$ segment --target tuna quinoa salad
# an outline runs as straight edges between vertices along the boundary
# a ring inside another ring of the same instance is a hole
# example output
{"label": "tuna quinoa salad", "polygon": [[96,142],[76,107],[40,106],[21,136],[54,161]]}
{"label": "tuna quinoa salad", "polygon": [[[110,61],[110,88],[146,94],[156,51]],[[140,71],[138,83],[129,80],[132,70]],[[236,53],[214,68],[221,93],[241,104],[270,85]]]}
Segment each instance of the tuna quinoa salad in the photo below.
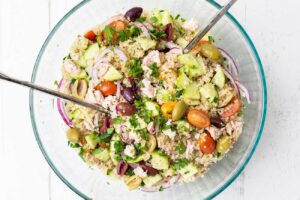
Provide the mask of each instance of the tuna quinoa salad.
{"label": "tuna quinoa salad", "polygon": [[189,54],[183,54],[184,48],[199,30],[197,22],[192,19],[184,19],[179,15],[173,16],[170,11],[154,9],[148,12],[139,7],[134,7],[124,14],[116,15],[82,35],[78,35],[71,47],[69,54],[64,59],[62,66],[62,73],[63,77],[58,85],[58,90],[91,103],[98,104],[111,111],[109,116],[91,109],[58,99],[58,109],[64,121],[69,127],[66,133],[69,146],[77,150],[84,162],[103,171],[106,175],[122,180],[129,190],[139,189],[145,191],[160,191],[175,184],[195,181],[198,177],[203,177],[210,166],[224,157],[238,139],[243,127],[243,113],[244,105],[242,97],[250,103],[248,90],[233,76],[238,74],[238,70],[231,56],[224,50],[216,46],[214,39],[211,35],[205,36]]}

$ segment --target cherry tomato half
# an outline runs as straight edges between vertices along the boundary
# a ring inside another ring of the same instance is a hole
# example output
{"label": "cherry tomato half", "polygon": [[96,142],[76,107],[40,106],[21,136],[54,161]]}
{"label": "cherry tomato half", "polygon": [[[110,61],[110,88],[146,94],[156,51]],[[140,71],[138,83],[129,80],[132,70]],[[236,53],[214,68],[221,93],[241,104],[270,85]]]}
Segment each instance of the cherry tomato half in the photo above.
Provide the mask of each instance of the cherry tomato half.
{"label": "cherry tomato half", "polygon": [[187,118],[189,122],[190,123],[194,126],[201,129],[202,128],[206,128],[210,126],[210,119],[207,113],[201,110],[195,109],[190,109],[188,112]]}
{"label": "cherry tomato half", "polygon": [[242,105],[240,101],[241,100],[239,100],[236,98],[235,98],[232,103],[225,107],[224,111],[221,114],[222,118],[226,118],[232,116],[238,112],[239,112]]}
{"label": "cherry tomato half", "polygon": [[96,37],[97,37],[95,33],[91,30],[87,32],[86,32],[84,36],[86,38],[94,42],[96,41]]}
{"label": "cherry tomato half", "polygon": [[198,143],[200,147],[201,152],[205,154],[208,154],[213,153],[216,147],[216,144],[214,140],[209,133],[206,133],[202,135],[201,134],[198,140]]}
{"label": "cherry tomato half", "polygon": [[104,96],[114,95],[116,93],[117,89],[117,85],[115,84],[111,81],[105,81],[101,82],[101,83],[97,85],[95,89],[100,91]]}

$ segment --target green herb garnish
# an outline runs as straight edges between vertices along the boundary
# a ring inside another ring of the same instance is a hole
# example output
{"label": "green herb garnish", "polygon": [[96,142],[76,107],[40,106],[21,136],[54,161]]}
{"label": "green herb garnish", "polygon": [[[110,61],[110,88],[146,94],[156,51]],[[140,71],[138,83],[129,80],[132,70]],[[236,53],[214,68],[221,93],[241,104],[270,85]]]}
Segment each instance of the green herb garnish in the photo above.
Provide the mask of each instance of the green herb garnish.
{"label": "green herb garnish", "polygon": [[157,30],[153,29],[155,30],[150,30],[148,31],[151,37],[156,40],[163,39],[164,39],[168,36],[167,35],[164,31]]}
{"label": "green herb garnish", "polygon": [[132,78],[136,78],[141,75],[142,75],[143,71],[142,67],[141,66],[141,61],[133,58],[134,59],[132,59],[127,62],[127,66],[129,69],[129,73],[134,77]]}
{"label": "green herb garnish", "polygon": [[141,17],[139,18],[138,18],[134,21],[142,23],[146,21],[146,17]]}
{"label": "green herb garnish", "polygon": [[106,175],[110,175],[113,170],[113,168],[109,168],[108,170],[107,168]]}
{"label": "green herb garnish", "polygon": [[134,128],[136,128],[137,127],[139,123],[138,124],[138,120],[136,116],[137,115],[134,115],[129,118],[130,125]]}
{"label": "green herb garnish", "polygon": [[108,43],[111,44],[112,44],[112,40],[115,33],[116,33],[115,29],[111,28],[107,26],[105,26],[104,30],[103,30],[106,35]]}
{"label": "green herb garnish", "polygon": [[210,41],[211,43],[215,42],[214,38],[212,37],[214,36],[208,36],[209,43]]}
{"label": "green herb garnish", "polygon": [[189,164],[189,161],[186,159],[179,159],[181,160],[176,160],[174,163],[174,168],[177,170],[179,170],[183,168]]}
{"label": "green herb garnish", "polygon": [[177,147],[176,148],[177,151],[181,154],[185,153],[186,149],[186,147],[183,142],[181,139]]}
{"label": "green herb garnish", "polygon": [[113,125],[117,125],[121,124],[123,120],[122,119],[119,115],[118,117],[114,118],[113,121]]}
{"label": "green herb garnish", "polygon": [[152,70],[151,76],[155,78],[158,78],[159,76],[158,68],[156,63],[154,63],[148,67]]}

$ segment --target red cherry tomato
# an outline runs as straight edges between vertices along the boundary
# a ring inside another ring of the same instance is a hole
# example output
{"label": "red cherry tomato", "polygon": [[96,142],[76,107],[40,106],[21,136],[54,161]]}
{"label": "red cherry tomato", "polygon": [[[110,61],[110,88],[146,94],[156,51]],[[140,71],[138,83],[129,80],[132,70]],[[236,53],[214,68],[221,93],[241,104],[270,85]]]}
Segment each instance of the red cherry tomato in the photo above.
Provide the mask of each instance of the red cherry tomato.
{"label": "red cherry tomato", "polygon": [[206,134],[201,135],[199,139],[198,138],[198,143],[200,147],[201,152],[205,154],[208,154],[213,153],[216,147],[216,144],[214,140],[210,135],[209,133],[204,133]]}
{"label": "red cherry tomato", "polygon": [[90,40],[95,42],[96,41],[96,37],[97,37],[95,33],[91,30],[87,32],[86,32],[84,36],[86,38]]}
{"label": "red cherry tomato", "polygon": [[232,103],[225,107],[224,111],[221,114],[222,118],[226,118],[232,116],[238,112],[239,112],[242,105],[240,101],[241,100],[235,99],[234,99]]}
{"label": "red cherry tomato", "polygon": [[100,91],[104,96],[114,95],[116,93],[117,89],[117,85],[115,84],[111,81],[105,81],[101,82],[101,83],[97,85],[95,89]]}

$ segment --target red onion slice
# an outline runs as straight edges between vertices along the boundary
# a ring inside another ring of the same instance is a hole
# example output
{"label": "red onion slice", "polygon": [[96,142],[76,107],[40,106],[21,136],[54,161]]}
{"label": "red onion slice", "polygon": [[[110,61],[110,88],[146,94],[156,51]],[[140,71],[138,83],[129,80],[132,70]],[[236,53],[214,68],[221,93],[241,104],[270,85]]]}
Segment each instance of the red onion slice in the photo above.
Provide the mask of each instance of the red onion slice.
{"label": "red onion slice", "polygon": [[137,22],[133,22],[132,24],[140,28],[142,31],[143,36],[145,36],[147,38],[151,38],[150,34],[148,33],[148,29],[147,28],[144,24]]}
{"label": "red onion slice", "polygon": [[243,84],[236,80],[237,81],[235,81],[241,92],[241,96],[245,97],[249,105],[250,103],[251,105],[251,98],[250,94],[248,90]]}
{"label": "red onion slice", "polygon": [[230,72],[225,68],[223,68],[224,74],[226,75],[233,85],[237,93],[238,97],[240,97],[240,92],[239,88],[236,83],[236,80]]}
{"label": "red onion slice", "polygon": [[121,85],[120,81],[117,81],[117,85],[116,98],[119,99],[121,94]]}
{"label": "red onion slice", "polygon": [[236,75],[240,74],[239,73],[239,71],[236,63],[233,57],[227,52],[223,49],[222,48],[218,48],[221,52],[223,56],[227,59],[228,63],[231,67]]}
{"label": "red onion slice", "polygon": [[124,63],[125,65],[127,61],[127,57],[124,52],[117,48],[114,48],[114,52],[117,56],[118,54],[118,56]]}
{"label": "red onion slice", "polygon": [[[67,116],[67,114],[65,110],[64,103],[59,97],[57,100],[57,107],[58,111],[63,119],[63,120],[66,124],[67,125],[70,127],[73,127],[74,126],[72,120],[68,118],[70,117]],[[64,81],[65,80],[61,79],[58,86],[58,91],[62,86]]]}

